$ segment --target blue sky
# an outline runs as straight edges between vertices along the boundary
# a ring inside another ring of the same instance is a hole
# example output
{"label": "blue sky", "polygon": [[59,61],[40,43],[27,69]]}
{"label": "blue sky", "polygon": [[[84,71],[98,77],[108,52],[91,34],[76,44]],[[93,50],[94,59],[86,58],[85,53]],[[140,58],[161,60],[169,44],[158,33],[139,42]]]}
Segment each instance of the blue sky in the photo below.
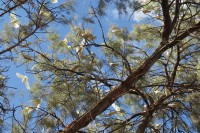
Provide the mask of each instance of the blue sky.
{"label": "blue sky", "polygon": [[[30,87],[36,81],[33,75],[26,72],[26,68],[22,65],[20,67],[20,64],[15,65],[12,63],[6,63],[1,65],[10,66],[10,68],[8,72],[4,73],[9,79],[7,85],[11,87],[16,87],[16,89],[14,89],[10,88],[9,91],[13,91],[15,93],[15,97],[12,98],[11,104],[12,106],[16,106],[22,103],[26,105],[30,105],[30,95],[29,90],[27,90],[21,79],[17,78],[16,73],[18,72],[24,75],[27,75],[29,79]],[[114,24],[119,26],[120,27],[126,27],[130,30],[132,29],[132,25],[137,24],[145,23],[145,20],[149,17],[142,12],[143,11],[138,11],[134,13],[132,17],[129,20],[129,16],[133,13],[132,12],[129,8],[128,11],[128,15],[125,15],[119,16],[118,12],[115,8],[109,7],[108,6],[107,11],[108,16],[100,18],[104,28],[104,31],[106,34],[110,26]],[[78,3],[81,5],[76,7],[77,11],[78,16],[79,14],[79,19],[87,14],[89,7],[88,8],[88,4],[86,1]],[[66,26],[62,27],[62,25],[53,23],[55,24],[51,24],[53,30],[55,28],[60,34],[63,39],[68,32],[69,28]],[[100,28],[98,24],[96,24],[90,26],[96,35],[101,35]],[[19,13],[22,17],[19,17],[20,23],[25,23],[26,19],[22,16],[25,16],[23,12],[19,11],[14,12],[17,14]],[[4,18],[3,24],[11,22],[8,14],[4,16],[5,20]],[[58,5],[60,1],[61,3],[62,1],[63,0],[58,0]],[[99,41],[103,41],[100,39],[96,40]],[[0,28],[1,28],[2,31],[2,25]],[[78,20],[77,25],[79,22]],[[94,5],[96,4],[95,2]]]}

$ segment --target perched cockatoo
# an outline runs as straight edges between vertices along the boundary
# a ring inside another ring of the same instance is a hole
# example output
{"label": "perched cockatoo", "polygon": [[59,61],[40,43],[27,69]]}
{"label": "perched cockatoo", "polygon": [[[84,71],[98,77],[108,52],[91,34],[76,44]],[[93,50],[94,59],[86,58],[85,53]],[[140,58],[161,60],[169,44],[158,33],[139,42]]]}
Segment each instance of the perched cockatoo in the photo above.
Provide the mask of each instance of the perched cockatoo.
{"label": "perched cockatoo", "polygon": [[153,127],[156,129],[160,129],[161,127],[161,125],[159,124],[157,124]]}
{"label": "perched cockatoo", "polygon": [[158,90],[156,90],[153,92],[157,95],[164,95],[164,93]]}
{"label": "perched cockatoo", "polygon": [[42,103],[42,99],[41,101],[38,105],[37,103],[36,110],[38,110],[39,109]]}
{"label": "perched cockatoo", "polygon": [[81,43],[79,44],[82,46],[86,45],[86,39],[82,39]]}
{"label": "perched cockatoo", "polygon": [[25,106],[24,111],[29,114],[33,111],[33,108],[31,107],[26,107]]}
{"label": "perched cockatoo", "polygon": [[73,47],[68,45],[67,48],[70,49]]}
{"label": "perched cockatoo", "polygon": [[108,64],[112,67],[118,66],[120,64],[116,63],[110,63]]}
{"label": "perched cockatoo", "polygon": [[50,17],[51,16],[51,12],[43,9],[41,9],[39,13],[41,15],[45,17]]}
{"label": "perched cockatoo", "polygon": [[63,39],[63,43],[67,44],[68,42],[67,38],[66,37]]}
{"label": "perched cockatoo", "polygon": [[112,107],[116,110],[109,113],[107,114],[109,115],[112,116],[110,115],[119,114],[121,116],[123,116],[124,110],[119,107],[119,106],[114,103],[113,102]]}
{"label": "perched cockatoo", "polygon": [[0,75],[0,80],[4,80],[6,78],[2,75]]}
{"label": "perched cockatoo", "polygon": [[77,46],[76,48],[76,52],[80,58],[80,56],[81,56],[84,48],[81,44],[80,46]]}
{"label": "perched cockatoo", "polygon": [[165,91],[165,95],[167,96],[171,95],[171,91],[170,90],[166,88]]}
{"label": "perched cockatoo", "polygon": [[169,57],[170,53],[169,51],[166,51],[166,56]]}
{"label": "perched cockatoo", "polygon": [[180,108],[182,105],[183,104],[179,102],[176,102],[168,104],[169,107],[176,108]]}
{"label": "perched cockatoo", "polygon": [[16,16],[14,15],[16,14],[10,13],[10,17],[12,26],[15,28],[19,28],[20,26],[20,22]]}
{"label": "perched cockatoo", "polygon": [[[30,100],[29,102],[33,103],[34,105],[34,107],[37,111],[39,109],[42,103],[42,99],[38,98],[35,100]],[[35,107],[36,104],[36,109]]]}
{"label": "perched cockatoo", "polygon": [[59,1],[57,0],[51,0],[53,4],[54,3],[57,3]]}
{"label": "perched cockatoo", "polygon": [[114,26],[111,27],[111,32],[114,33],[119,33],[120,31],[118,27]]}
{"label": "perched cockatoo", "polygon": [[84,44],[85,46],[86,41],[87,40],[83,39],[80,44],[80,45],[76,47],[76,52],[80,58],[81,55],[82,57],[82,53],[84,49]]}
{"label": "perched cockatoo", "polygon": [[157,90],[155,90],[154,93],[157,94],[161,93],[161,91]]}
{"label": "perched cockatoo", "polygon": [[30,86],[28,81],[28,77],[25,75],[19,74],[21,73],[16,73],[16,76],[22,80],[22,83],[24,83],[27,89],[30,90]]}
{"label": "perched cockatoo", "polygon": [[112,107],[117,111],[121,111],[121,108],[117,105],[114,103],[113,102]]}

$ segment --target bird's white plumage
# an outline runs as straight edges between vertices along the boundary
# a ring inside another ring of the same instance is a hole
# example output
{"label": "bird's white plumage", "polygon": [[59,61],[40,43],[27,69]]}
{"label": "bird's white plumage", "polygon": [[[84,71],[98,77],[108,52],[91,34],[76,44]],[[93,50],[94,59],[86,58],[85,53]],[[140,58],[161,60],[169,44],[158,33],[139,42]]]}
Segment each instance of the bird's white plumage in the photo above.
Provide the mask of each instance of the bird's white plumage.
{"label": "bird's white plumage", "polygon": [[16,73],[16,76],[22,80],[22,81],[25,85],[28,90],[30,90],[30,86],[28,81],[28,77],[25,75],[19,74],[21,73]]}
{"label": "bird's white plumage", "polygon": [[159,90],[155,90],[154,93],[157,95],[164,95],[164,93]]}
{"label": "bird's white plumage", "polygon": [[156,129],[160,129],[161,127],[161,125],[159,124],[157,124],[153,127]]}
{"label": "bird's white plumage", "polygon": [[171,95],[171,91],[170,90],[166,88],[165,91],[165,95],[167,96]]}
{"label": "bird's white plumage", "polygon": [[0,80],[4,80],[6,78],[2,75],[0,75]]}
{"label": "bird's white plumage", "polygon": [[14,15],[16,14],[10,13],[10,16],[11,22],[10,22],[14,28],[19,28],[20,27],[20,23],[19,19]]}
{"label": "bird's white plumage", "polygon": [[86,40],[84,39],[83,39],[80,44],[82,46],[84,46],[86,44]]}
{"label": "bird's white plumage", "polygon": [[40,107],[42,102],[41,102],[36,106],[36,110],[38,110]]}
{"label": "bird's white plumage", "polygon": [[63,39],[63,43],[67,44],[68,42],[67,38],[66,37]]}
{"label": "bird's white plumage", "polygon": [[115,67],[113,66],[118,66],[120,64],[116,63],[109,63],[110,66]]}
{"label": "bird's white plumage", "polygon": [[12,13],[10,13],[10,17],[12,21],[13,20],[17,19],[16,15]]}
{"label": "bird's white plumage", "polygon": [[153,92],[156,94],[158,94],[162,92],[158,90],[157,90]]}
{"label": "bird's white plumage", "polygon": [[22,79],[22,81],[23,83],[23,79],[26,77],[22,75],[23,74],[17,73],[16,74],[17,77]]}
{"label": "bird's white plumage", "polygon": [[121,110],[119,106],[114,103],[113,102],[112,106],[116,111],[120,111]]}
{"label": "bird's white plumage", "polygon": [[80,58],[80,56],[81,56],[84,48],[81,44],[80,46],[77,46],[76,48],[76,52]]}

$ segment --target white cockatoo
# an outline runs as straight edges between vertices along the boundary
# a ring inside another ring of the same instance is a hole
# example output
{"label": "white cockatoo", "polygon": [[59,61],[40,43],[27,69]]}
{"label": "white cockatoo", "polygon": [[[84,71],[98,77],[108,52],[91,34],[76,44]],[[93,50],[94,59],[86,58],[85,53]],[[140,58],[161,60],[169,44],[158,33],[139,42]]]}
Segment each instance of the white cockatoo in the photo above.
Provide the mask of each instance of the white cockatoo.
{"label": "white cockatoo", "polygon": [[168,104],[169,107],[176,108],[180,108],[182,105],[183,104],[179,102],[176,102]]}
{"label": "white cockatoo", "polygon": [[68,43],[68,41],[66,37],[63,39],[63,43],[66,44]]}
{"label": "white cockatoo", "polygon": [[[115,111],[113,111],[107,114],[109,115],[110,115],[110,116],[115,114],[119,114],[119,116],[123,116],[124,112],[124,110],[119,107],[119,106],[114,103],[113,102],[112,107],[113,107]],[[118,118],[119,118],[119,117],[118,116]]]}
{"label": "white cockatoo", "polygon": [[43,9],[41,9],[39,13],[41,15],[45,17],[50,17],[51,16],[51,12]]}
{"label": "white cockatoo", "polygon": [[76,48],[76,52],[80,58],[80,56],[81,56],[84,48],[81,44],[80,46],[77,46]]}
{"label": "white cockatoo", "polygon": [[120,29],[118,27],[114,26],[111,27],[111,32],[115,34],[120,32]]}
{"label": "white cockatoo", "polygon": [[6,78],[2,75],[0,75],[0,80],[4,80]]}
{"label": "white cockatoo", "polygon": [[[42,103],[42,99],[38,98],[36,99],[28,101],[32,103],[33,103],[35,110],[38,110],[40,107]],[[35,109],[35,107],[36,107],[36,108]]]}
{"label": "white cockatoo", "polygon": [[161,127],[161,125],[159,124],[157,124],[153,127],[156,129],[160,129]]}
{"label": "white cockatoo", "polygon": [[16,76],[22,80],[22,83],[24,83],[27,89],[30,90],[30,86],[28,81],[28,77],[25,75],[19,74],[21,73],[16,73]]}
{"label": "white cockatoo", "polygon": [[30,114],[33,110],[33,108],[31,107],[25,107],[24,109],[25,113],[26,113]]}
{"label": "white cockatoo", "polygon": [[157,90],[155,90],[154,93],[157,94],[161,93],[161,91]]}
{"label": "white cockatoo", "polygon": [[169,57],[171,53],[171,49],[169,49],[165,51],[165,56],[168,57]]}
{"label": "white cockatoo", "polygon": [[69,50],[73,49],[72,48],[72,46],[68,45],[67,48]]}
{"label": "white cockatoo", "polygon": [[84,49],[84,44],[85,46],[86,41],[87,40],[83,39],[80,44],[80,46],[79,44],[76,48],[76,52],[80,58],[81,55],[82,57],[82,53]]}
{"label": "white cockatoo", "polygon": [[41,101],[38,105],[37,103],[36,110],[38,110],[39,109],[42,103],[42,99]]}
{"label": "white cockatoo", "polygon": [[120,64],[116,63],[110,63],[108,64],[112,67],[118,66]]}
{"label": "white cockatoo", "polygon": [[10,16],[11,22],[10,22],[14,28],[19,28],[20,26],[20,21],[19,20],[14,13],[10,13]]}
{"label": "white cockatoo", "polygon": [[86,45],[86,39],[82,39],[81,43],[79,44],[82,46]]}
{"label": "white cockatoo", "polygon": [[171,91],[170,90],[166,88],[165,91],[165,95],[167,96],[171,95]]}
{"label": "white cockatoo", "polygon": [[170,53],[169,51],[166,51],[166,56],[169,57]]}
{"label": "white cockatoo", "polygon": [[53,4],[54,3],[58,3],[58,0],[51,0]]}
{"label": "white cockatoo", "polygon": [[164,95],[164,93],[159,90],[155,90],[154,93],[157,95]]}
{"label": "white cockatoo", "polygon": [[112,106],[115,110],[119,112],[120,110],[121,112],[121,108],[117,105],[114,103],[113,102]]}

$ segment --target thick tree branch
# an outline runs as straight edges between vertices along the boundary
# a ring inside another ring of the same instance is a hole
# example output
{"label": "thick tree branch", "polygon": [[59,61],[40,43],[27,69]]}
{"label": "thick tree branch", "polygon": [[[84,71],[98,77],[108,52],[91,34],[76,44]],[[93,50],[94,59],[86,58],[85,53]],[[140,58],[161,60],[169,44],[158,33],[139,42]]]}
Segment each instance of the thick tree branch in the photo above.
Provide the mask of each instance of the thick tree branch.
{"label": "thick tree branch", "polygon": [[162,40],[164,41],[168,41],[170,33],[171,33],[171,20],[169,11],[170,5],[168,4],[168,0],[162,0],[161,4],[164,20],[164,28],[162,36]]}
{"label": "thick tree branch", "polygon": [[171,73],[170,80],[168,84],[169,86],[168,87],[170,91],[172,91],[171,86],[173,86],[176,75],[179,64],[180,60],[181,60],[180,57],[180,49],[178,44],[177,47],[177,60],[175,65],[174,66],[173,72]]}
{"label": "thick tree branch", "polygon": [[180,7],[179,0],[176,0],[175,14],[175,15],[172,22],[171,27],[170,31],[171,30],[170,32],[172,32],[173,29],[176,24],[179,17],[179,11]]}
{"label": "thick tree branch", "polygon": [[[154,61],[155,61],[158,56],[160,55],[159,52],[159,51],[163,53],[166,50],[176,45],[181,40],[188,36],[191,33],[197,31],[200,29],[200,22],[198,23],[194,26],[195,27],[189,28],[189,29],[178,36],[177,37],[175,40],[170,43],[166,45],[163,46],[163,48],[161,47],[160,51],[158,47],[158,51],[159,50],[156,57],[156,54],[151,60],[151,58],[150,56],[149,62]],[[148,125],[148,124],[151,119],[152,118],[150,113],[143,119],[143,120],[138,127],[136,133],[143,133]],[[157,109],[161,103],[163,103],[167,97],[170,97],[168,96],[162,96],[154,105],[154,107],[148,112],[151,112],[151,113]],[[144,68],[148,69],[146,68],[148,68],[148,64]],[[156,52],[156,50],[155,52],[152,56],[157,53]],[[147,58],[146,63],[148,63],[148,60]],[[152,65],[151,65],[147,71],[149,70]],[[173,73],[172,76],[175,74],[177,73]],[[175,69],[177,69],[176,67],[178,66],[175,66]],[[145,64],[144,62],[143,66]],[[181,57],[176,57],[179,58]]]}
{"label": "thick tree branch", "polygon": [[[97,116],[107,109],[111,104],[121,96],[125,94],[125,93],[129,91],[129,89],[134,89],[130,87],[136,83],[139,79],[147,73],[153,65],[161,56],[163,52],[170,48],[174,46],[186,37],[192,33],[199,30],[200,28],[200,22],[193,26],[195,27],[190,28],[178,36],[171,42],[163,46],[164,45],[160,45],[150,57],[137,69],[123,82],[106,96],[101,100],[91,109],[78,119],[72,122],[72,123],[65,127],[63,131],[60,132],[65,133],[74,133],[86,126],[93,120],[94,120],[96,116]],[[138,126],[141,128],[147,129],[146,128],[147,124],[149,121],[151,117],[150,115]],[[142,133],[138,131],[137,133]],[[163,43],[162,41],[161,44]]]}
{"label": "thick tree branch", "polygon": [[74,133],[78,131],[80,129],[88,125],[91,121],[95,119],[96,115],[97,116],[104,111],[122,95],[125,93],[126,93],[126,89],[121,85],[117,87],[113,90],[115,91],[112,91],[105,97],[101,100],[91,109],[77,120],[74,121],[66,127],[65,127],[64,131],[61,132],[65,133]]}

